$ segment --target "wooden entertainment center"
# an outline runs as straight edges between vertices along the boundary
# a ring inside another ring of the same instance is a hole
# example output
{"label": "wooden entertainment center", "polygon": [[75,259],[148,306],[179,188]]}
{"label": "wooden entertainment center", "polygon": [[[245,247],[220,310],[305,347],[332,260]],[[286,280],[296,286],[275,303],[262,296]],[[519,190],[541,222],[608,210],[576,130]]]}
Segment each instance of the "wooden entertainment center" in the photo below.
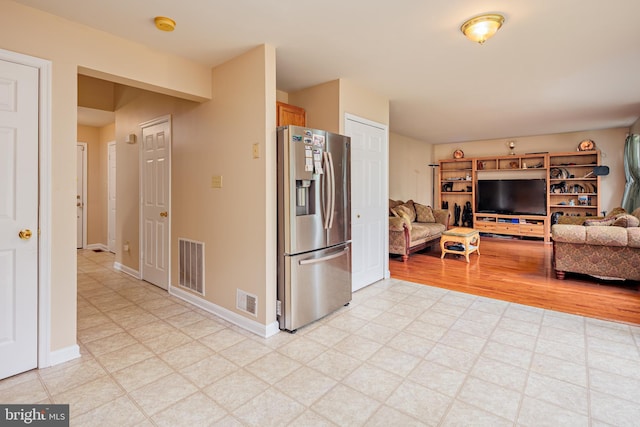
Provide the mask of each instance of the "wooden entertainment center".
{"label": "wooden entertainment center", "polygon": [[[552,215],[589,216],[598,216],[600,212],[600,177],[593,173],[594,167],[600,165],[600,152],[596,150],[557,153],[536,153],[517,155],[448,159],[439,161],[439,204],[441,208],[445,201],[455,222],[454,209],[456,203],[462,211],[466,205],[472,208],[473,228],[484,233],[540,238],[549,241]],[[514,215],[476,212],[477,203],[476,196],[478,180],[489,179],[495,180],[512,179],[546,179],[546,213],[537,215]],[[463,226],[460,220],[457,225]]]}

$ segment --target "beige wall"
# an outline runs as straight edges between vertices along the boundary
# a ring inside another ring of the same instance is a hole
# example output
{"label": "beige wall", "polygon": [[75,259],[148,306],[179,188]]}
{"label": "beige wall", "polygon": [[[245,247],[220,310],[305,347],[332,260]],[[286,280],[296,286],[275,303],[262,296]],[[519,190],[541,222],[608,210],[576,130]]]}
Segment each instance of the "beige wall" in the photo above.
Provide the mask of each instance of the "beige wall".
{"label": "beige wall", "polygon": [[453,151],[459,148],[463,150],[466,157],[476,157],[496,155],[509,155],[508,141],[514,140],[516,144],[515,153],[520,154],[535,152],[567,152],[576,151],[579,142],[585,139],[593,139],[601,153],[601,163],[610,167],[610,174],[601,178],[601,188],[600,193],[602,209],[609,211],[615,207],[620,206],[625,182],[623,160],[624,143],[629,129],[625,128],[608,129],[514,138],[447,144],[433,144],[434,160],[451,159]]}
{"label": "beige wall", "polygon": [[82,75],[78,75],[78,106],[108,111],[115,111],[115,83]]}
{"label": "beige wall", "polygon": [[345,125],[344,121],[345,113],[349,113],[384,125],[389,125],[389,100],[364,87],[360,86],[348,79],[340,79],[340,101],[339,108],[340,126],[339,133],[344,134]]}
{"label": "beige wall", "polygon": [[289,94],[286,92],[279,90],[277,90],[276,93],[276,101],[285,103],[289,103]]}
{"label": "beige wall", "polygon": [[349,80],[343,79],[338,79],[288,94],[289,103],[304,108],[307,113],[307,126],[314,128],[326,130],[337,133],[344,134],[345,130],[344,113],[349,113],[385,125],[389,126],[389,100],[364,87],[360,86]]}
{"label": "beige wall", "polygon": [[[206,294],[205,299],[236,313],[243,314],[235,309],[236,288],[258,296],[258,321],[265,326],[275,321],[276,272],[275,237],[276,216],[275,195],[275,48],[268,46],[261,46],[214,69],[212,75],[213,86],[217,95],[213,101],[205,103],[175,119],[172,174],[174,190],[172,202],[173,254],[177,254],[179,237],[205,242],[206,270]],[[222,175],[223,188],[210,188],[213,175]],[[178,259],[174,255],[172,266],[172,283],[177,283]],[[257,143],[260,148],[260,157],[255,160],[252,155],[252,145]],[[190,126],[182,126],[178,124],[182,119]]]}
{"label": "beige wall", "polygon": [[[160,53],[149,48],[54,16],[7,0],[0,0],[4,24],[0,28],[0,48],[49,60],[52,64],[51,93],[51,175],[49,180],[51,187],[51,229],[42,231],[49,234],[51,247],[51,303],[49,324],[51,328],[50,347],[52,351],[65,349],[76,344],[76,263],[75,236],[76,216],[75,212],[76,184],[75,169],[68,164],[75,164],[75,144],[77,140],[77,77],[79,70],[89,75],[96,70],[105,75],[116,76],[130,84],[151,87],[181,96],[199,100],[211,98],[210,70],[201,65],[182,58]],[[159,63],[163,65],[161,71],[156,67]]]}
{"label": "beige wall", "polygon": [[340,80],[334,80],[298,91],[289,93],[289,103],[293,105],[301,107],[305,109],[307,114],[307,126],[312,128],[321,129],[336,133],[340,133],[342,120],[340,116]]}
{"label": "beige wall", "polygon": [[432,161],[432,144],[417,140],[394,133],[389,133],[389,195],[390,199],[405,201],[411,199],[420,203],[432,206],[432,168],[428,166]]}

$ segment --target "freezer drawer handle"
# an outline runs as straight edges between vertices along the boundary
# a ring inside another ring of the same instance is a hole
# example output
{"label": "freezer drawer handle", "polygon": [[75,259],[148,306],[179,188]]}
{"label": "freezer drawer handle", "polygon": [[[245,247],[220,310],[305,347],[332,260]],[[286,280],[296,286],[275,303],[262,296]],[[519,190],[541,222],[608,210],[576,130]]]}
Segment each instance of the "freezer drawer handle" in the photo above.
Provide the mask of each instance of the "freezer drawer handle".
{"label": "freezer drawer handle", "polygon": [[326,257],[311,259],[300,260],[299,263],[301,265],[307,265],[314,264],[330,260],[344,255],[349,251],[349,247],[343,249],[343,251],[326,256]]}

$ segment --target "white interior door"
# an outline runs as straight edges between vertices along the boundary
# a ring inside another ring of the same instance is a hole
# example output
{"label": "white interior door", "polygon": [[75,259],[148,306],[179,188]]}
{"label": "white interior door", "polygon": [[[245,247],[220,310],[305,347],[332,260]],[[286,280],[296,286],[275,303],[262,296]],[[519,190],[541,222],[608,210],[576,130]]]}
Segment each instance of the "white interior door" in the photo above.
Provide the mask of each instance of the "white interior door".
{"label": "white interior door", "polygon": [[80,249],[85,247],[87,242],[86,229],[86,211],[85,207],[86,191],[86,180],[87,172],[86,168],[87,160],[87,143],[77,143],[77,169],[76,173],[77,187],[77,196],[76,200],[77,208],[77,248]]}
{"label": "white interior door", "polygon": [[387,216],[388,194],[387,180],[388,171],[387,162],[388,150],[387,131],[386,126],[348,115],[345,121],[345,134],[351,137],[351,186],[352,210],[351,214],[352,228],[352,290],[354,291],[384,278],[388,265],[388,220]]}
{"label": "white interior door", "polygon": [[115,142],[109,142],[108,147],[108,204],[108,251],[115,253],[116,249],[115,234],[116,203],[116,146]]}
{"label": "white interior door", "polygon": [[0,379],[37,367],[38,277],[38,108],[38,69],[0,60],[0,353]]}
{"label": "white interior door", "polygon": [[171,128],[170,119],[166,117],[142,125],[142,141],[141,145],[142,155],[141,181],[142,195],[142,245],[141,262],[143,279],[164,289],[168,289],[169,273],[169,235],[170,180]]}

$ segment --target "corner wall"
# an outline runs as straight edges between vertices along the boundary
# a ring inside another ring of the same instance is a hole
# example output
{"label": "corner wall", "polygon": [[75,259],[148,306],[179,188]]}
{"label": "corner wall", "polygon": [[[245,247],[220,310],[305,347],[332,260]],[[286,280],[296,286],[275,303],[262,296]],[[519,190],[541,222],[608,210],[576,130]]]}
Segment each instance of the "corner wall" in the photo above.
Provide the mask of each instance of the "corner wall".
{"label": "corner wall", "polygon": [[298,91],[289,93],[288,103],[294,105],[304,108],[307,114],[307,126],[312,128],[321,129],[336,133],[340,133],[341,126],[343,121],[340,117],[340,80],[334,80]]}
{"label": "corner wall", "polygon": [[[432,144],[417,140],[394,133],[390,133],[389,138],[389,195],[390,199],[407,201],[411,199],[422,204],[433,206],[432,194],[433,190],[432,183],[432,168],[428,166],[432,161]],[[436,183],[438,171],[436,167]]]}
{"label": "corner wall", "polygon": [[[276,289],[276,221],[275,104],[276,100],[275,77],[275,48],[268,46],[260,46],[214,69],[212,73],[212,83],[216,96],[214,100],[202,104],[180,117],[175,118],[172,173],[173,196],[172,201],[172,285],[178,284],[178,237],[205,242],[205,300],[266,326],[276,321],[275,307]],[[258,311],[256,319],[235,309],[237,288],[258,296]],[[223,188],[211,188],[211,180],[214,175],[222,176]],[[255,160],[252,155],[252,144],[259,144],[260,157]]]}

